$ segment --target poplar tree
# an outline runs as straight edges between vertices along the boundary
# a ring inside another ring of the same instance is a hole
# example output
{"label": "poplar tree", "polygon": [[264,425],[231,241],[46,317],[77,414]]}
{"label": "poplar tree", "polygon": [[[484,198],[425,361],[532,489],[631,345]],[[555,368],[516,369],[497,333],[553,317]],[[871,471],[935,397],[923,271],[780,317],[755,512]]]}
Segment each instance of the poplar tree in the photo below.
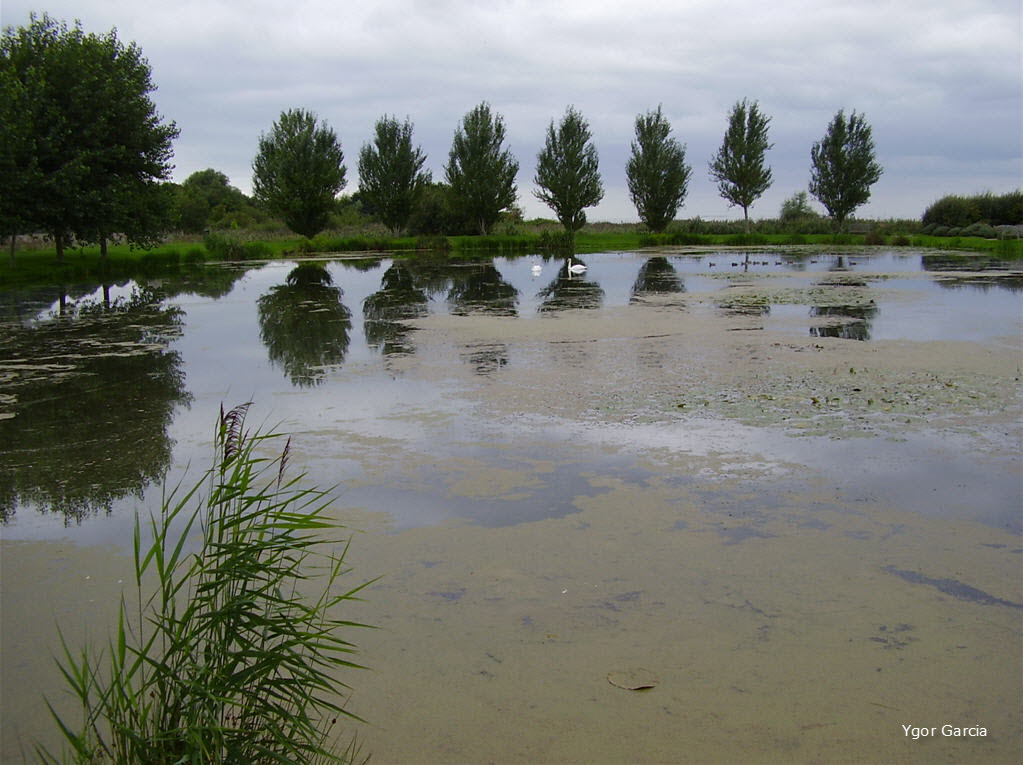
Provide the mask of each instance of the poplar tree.
{"label": "poplar tree", "polygon": [[253,162],[253,196],[271,214],[282,219],[292,231],[310,238],[327,227],[330,214],[336,210],[336,198],[346,183],[343,151],[335,132],[325,122],[321,124],[314,113],[300,109],[284,111],[269,133],[260,136],[257,155]]}
{"label": "poplar tree", "polygon": [[501,114],[492,114],[489,104],[483,102],[465,115],[454,136],[445,173],[453,203],[473,221],[481,234],[488,234],[502,211],[515,204],[517,193],[515,178],[520,165],[504,145],[506,131]]}
{"label": "poplar tree", "polygon": [[735,104],[730,112],[728,127],[721,146],[709,165],[711,179],[717,182],[720,195],[732,205],[741,206],[744,212],[745,232],[750,232],[748,209],[772,184],[772,170],[765,165],[765,152],[774,146],[768,140],[768,125],[771,119],[760,112],[757,102],[749,103],[746,98]]}
{"label": "poplar tree", "polygon": [[603,197],[604,191],[598,168],[598,153],[592,142],[588,123],[574,107],[570,105],[556,130],[553,119],[548,128],[545,145],[538,155],[534,182],[538,188],[533,192],[536,198],[551,207],[573,241],[575,232],[586,223],[584,208],[598,204]]}
{"label": "poplar tree", "polygon": [[427,158],[420,148],[412,145],[413,126],[408,119],[401,125],[395,117],[383,117],[375,124],[375,136],[373,144],[365,144],[360,151],[358,164],[360,195],[376,212],[385,225],[397,235],[407,225],[416,201],[424,187],[431,182],[431,173],[421,170]]}
{"label": "poplar tree", "polygon": [[811,150],[811,177],[809,185],[809,192],[822,203],[835,223],[836,231],[842,229],[848,216],[859,206],[870,199],[870,188],[880,177],[883,171],[875,156],[875,150],[871,128],[862,115],[857,115],[854,110],[847,120],[840,109],[829,125],[822,140],[815,142]]}
{"label": "poplar tree", "polygon": [[631,155],[626,167],[627,182],[631,198],[642,221],[655,233],[663,232],[674,219],[686,196],[692,168],[686,164],[685,147],[674,138],[670,137],[671,126],[658,105],[657,110],[637,116],[635,124],[636,140],[631,143]]}

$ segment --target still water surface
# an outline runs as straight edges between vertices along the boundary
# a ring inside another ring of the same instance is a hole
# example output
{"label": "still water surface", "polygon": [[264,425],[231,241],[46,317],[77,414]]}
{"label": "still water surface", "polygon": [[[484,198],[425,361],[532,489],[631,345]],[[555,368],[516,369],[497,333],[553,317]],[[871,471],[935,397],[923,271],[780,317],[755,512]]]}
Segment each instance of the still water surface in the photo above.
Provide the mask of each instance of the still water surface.
{"label": "still water surface", "polygon": [[[358,617],[385,628],[358,640],[376,674],[356,680],[355,711],[375,723],[365,741],[377,762],[686,761],[830,761],[887,750],[893,760],[1011,761],[1021,746],[1019,630],[1023,610],[1020,419],[1023,275],[1009,263],[952,256],[853,250],[845,252],[601,253],[584,256],[586,274],[569,276],[561,259],[499,258],[470,262],[379,257],[208,268],[178,279],[2,295],[0,306],[0,505],[5,543],[28,545],[70,539],[79,551],[127,548],[134,511],[158,507],[161,480],[196,474],[208,465],[212,429],[219,406],[254,401],[249,420],[293,434],[292,465],[319,486],[337,485],[339,518],[367,531],[352,545],[355,570],[366,579],[385,574]],[[4,572],[5,602],[5,650],[6,688],[31,689],[53,616],[31,608],[32,597],[88,610],[82,553],[20,546]],[[938,752],[904,746],[900,723],[939,725],[964,719],[999,731],[996,741],[950,742]],[[605,675],[637,664],[660,675],[659,688],[633,696],[607,685]],[[6,724],[4,746],[37,723],[27,714]],[[441,711],[435,689],[449,688]]]}
{"label": "still water surface", "polygon": [[[108,520],[131,516],[139,497],[159,476],[208,459],[205,446],[217,407],[252,400],[258,417],[289,430],[315,429],[317,421],[345,422],[364,435],[408,442],[424,432],[415,419],[425,412],[452,420],[428,436],[454,444],[481,422],[465,416],[459,391],[473,380],[404,374],[402,367],[417,354],[415,320],[438,315],[544,322],[566,311],[610,312],[652,299],[676,312],[680,324],[709,307],[721,323],[736,315],[754,319],[752,330],[865,342],[894,340],[979,342],[1020,335],[1023,277],[1000,264],[913,254],[870,253],[797,255],[753,252],[652,257],[634,253],[602,253],[585,257],[589,269],[583,277],[568,275],[561,260],[502,258],[467,263],[380,259],[272,263],[256,267],[213,269],[193,282],[113,285],[56,299],[51,289],[5,296],[0,433],[6,454],[0,495],[7,538],[38,538],[71,533],[91,540],[124,538],[122,524]],[[572,476],[558,474],[558,498],[538,496],[507,517],[414,492],[398,504],[401,488],[371,485],[351,492],[367,504],[378,491],[398,525],[417,525],[457,516],[501,525],[562,513],[574,492]],[[459,360],[482,379],[501,374],[509,365],[520,368],[543,364],[498,341],[459,348]],[[344,449],[331,456],[330,483],[350,483],[360,471],[346,471]]]}

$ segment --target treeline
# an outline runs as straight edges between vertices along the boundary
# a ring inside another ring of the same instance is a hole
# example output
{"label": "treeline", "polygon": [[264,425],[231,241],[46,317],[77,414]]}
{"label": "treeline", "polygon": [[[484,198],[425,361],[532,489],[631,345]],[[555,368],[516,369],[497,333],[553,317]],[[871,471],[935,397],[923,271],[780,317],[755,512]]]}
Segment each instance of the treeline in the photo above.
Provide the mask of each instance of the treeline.
{"label": "treeline", "polygon": [[970,196],[946,195],[928,207],[922,215],[922,232],[937,236],[976,236],[991,238],[999,236],[998,226],[1023,226],[1023,189],[999,195],[988,193]]}
{"label": "treeline", "polygon": [[[424,167],[426,154],[413,143],[412,121],[383,116],[357,154],[358,191],[343,197],[347,168],[340,141],[329,125],[305,109],[287,109],[261,138],[253,163],[252,198],[231,185],[224,174],[211,168],[193,174],[180,185],[169,182],[177,126],[157,113],[150,95],[155,89],[149,65],[136,44],[120,42],[115,31],[100,36],[33,14],[27,27],[7,27],[0,38],[0,235],[10,236],[12,264],[18,234],[46,232],[61,263],[65,246],[96,243],[105,258],[108,240],[144,246],[159,243],[167,231],[198,232],[239,229],[269,232],[280,225],[310,240],[322,231],[375,221],[393,238],[492,234],[497,223],[520,223],[517,182],[519,163],[507,147],[504,119],[484,101],[465,114],[457,127],[440,183]],[[847,230],[852,213],[869,199],[871,186],[881,177],[870,126],[861,114],[838,111],[812,149],[808,190],[787,199],[778,218],[789,228]],[[571,105],[560,120],[552,119],[536,161],[532,195],[551,209],[570,244],[587,221],[586,212],[605,196],[598,158],[588,121]],[[635,117],[635,136],[625,170],[630,197],[645,228],[658,235],[675,226],[694,171],[660,106]],[[774,181],[767,159],[770,117],[745,98],[732,106],[720,147],[707,163],[707,173],[726,202],[743,210],[743,234],[754,232],[749,210]],[[1022,204],[1018,193],[1006,197],[946,198],[933,206],[934,226],[952,228],[1020,222]],[[809,207],[809,194],[827,210],[827,222]]]}
{"label": "treeline", "polygon": [[[182,184],[167,183],[171,201],[168,225],[170,230],[188,234],[203,234],[210,231],[239,230],[272,233],[289,231],[285,223],[232,184],[224,173],[211,168],[192,173]],[[405,229],[409,236],[467,235],[476,233],[476,225],[464,208],[459,206],[452,196],[448,184],[441,182],[431,182],[424,185],[414,201]],[[386,229],[378,209],[358,190],[351,194],[344,194],[336,198],[328,214],[327,231],[357,230],[361,233],[372,231],[377,223],[382,234]],[[521,209],[514,205],[500,213],[499,222],[510,224],[522,223],[523,217]]]}

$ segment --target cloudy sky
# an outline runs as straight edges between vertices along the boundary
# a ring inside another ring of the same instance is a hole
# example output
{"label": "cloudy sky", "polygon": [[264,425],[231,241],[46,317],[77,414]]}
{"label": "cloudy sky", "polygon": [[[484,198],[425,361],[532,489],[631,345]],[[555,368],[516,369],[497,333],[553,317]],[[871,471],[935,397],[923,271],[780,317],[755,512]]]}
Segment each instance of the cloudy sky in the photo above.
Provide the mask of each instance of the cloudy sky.
{"label": "cloudy sky", "polygon": [[623,175],[637,115],[661,104],[677,138],[686,145],[693,176],[681,217],[736,218],[743,214],[720,198],[706,167],[722,140],[730,107],[742,97],[757,101],[771,120],[773,185],[751,210],[752,217],[776,217],[782,201],[808,185],[810,148],[839,109],[863,113],[871,125],[884,173],[861,217],[918,217],[929,203],[947,193],[1005,192],[1023,186],[1023,32],[1020,0],[631,0],[627,2],[536,0],[178,0],[1,0],[2,25],[25,25],[33,10],[101,34],[116,26],[120,40],[138,42],[152,67],[157,109],[182,130],[175,146],[175,181],[208,166],[224,172],[242,191],[251,192],[251,164],[259,138],[286,108],[309,108],[336,130],[348,160],[348,193],[357,189],[357,152],[383,114],[410,117],[435,179],[441,180],[453,133],[465,113],[484,100],[505,118],[510,148],[520,162],[519,199],[528,217],[553,215],[533,197],[535,163],[548,123],[574,104],[588,120],[599,152],[606,193],[603,203],[587,212],[590,220],[636,221]]}

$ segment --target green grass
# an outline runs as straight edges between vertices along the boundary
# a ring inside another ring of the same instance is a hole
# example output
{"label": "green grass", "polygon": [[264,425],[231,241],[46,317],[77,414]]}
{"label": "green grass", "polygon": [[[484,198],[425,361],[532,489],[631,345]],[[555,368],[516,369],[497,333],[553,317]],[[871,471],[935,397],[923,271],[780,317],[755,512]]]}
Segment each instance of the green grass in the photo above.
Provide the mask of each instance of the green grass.
{"label": "green grass", "polygon": [[[258,456],[278,434],[245,431],[247,404],[220,415],[216,437],[216,460],[203,479],[179,496],[171,491],[160,516],[151,518],[147,535],[137,517],[134,536],[135,596],[130,602],[123,598],[115,634],[103,653],[89,647],[76,651],[65,643],[60,668],[83,713],[79,725],[54,716],[67,744],[61,757],[38,749],[43,762],[192,763],[352,762],[358,753],[354,738],[339,735],[338,719],[357,719],[344,706],[345,685],[336,680],[341,672],[360,666],[351,659],[356,648],[344,636],[361,625],[344,619],[336,612],[366,585],[346,590],[339,586],[348,545],[326,513],[329,501],[325,492],[299,487],[299,480],[285,477],[290,439],[275,460]],[[190,554],[186,548],[195,532],[201,538],[199,550]]]}
{"label": "green grass", "polygon": [[[202,241],[172,241],[151,250],[132,249],[125,245],[111,245],[105,262],[100,256],[98,246],[66,250],[64,263],[56,264],[54,248],[25,249],[17,251],[13,268],[7,255],[0,256],[0,288],[37,284],[67,284],[179,273],[209,261],[252,261],[330,253],[389,253],[415,254],[444,252],[456,256],[509,256],[542,252],[559,253],[564,247],[560,227],[541,222],[506,227],[505,231],[487,236],[389,237],[380,235],[352,233],[343,235],[321,234],[309,241],[299,237],[262,237],[256,232],[220,232],[209,235]],[[977,237],[942,237],[916,233],[900,233],[899,228],[883,222],[867,233],[829,234],[774,231],[770,221],[748,235],[727,230],[710,232],[711,223],[678,225],[666,234],[651,234],[637,224],[590,223],[575,235],[576,252],[629,251],[649,247],[695,246],[712,247],[789,246],[797,245],[909,247],[993,254],[1005,258],[1023,258],[1023,240],[1000,240]]]}

